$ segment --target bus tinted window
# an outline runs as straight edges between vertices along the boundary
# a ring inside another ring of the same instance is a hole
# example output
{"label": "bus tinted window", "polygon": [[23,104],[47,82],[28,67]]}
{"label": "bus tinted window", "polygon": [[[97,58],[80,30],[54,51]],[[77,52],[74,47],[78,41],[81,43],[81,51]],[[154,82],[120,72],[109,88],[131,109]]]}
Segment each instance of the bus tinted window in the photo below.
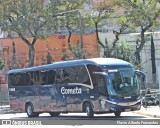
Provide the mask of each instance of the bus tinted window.
{"label": "bus tinted window", "polygon": [[56,81],[55,79],[56,84],[61,84],[62,82],[62,75],[63,73],[61,69],[57,69],[56,72]]}
{"label": "bus tinted window", "polygon": [[48,80],[48,84],[54,84],[55,82],[56,71],[54,70],[50,70],[47,72]]}
{"label": "bus tinted window", "polygon": [[47,71],[40,71],[24,72],[15,74],[11,74],[7,77],[9,77],[9,86],[26,86],[41,85],[54,84],[55,82],[55,78],[56,72],[53,70],[49,70]]}
{"label": "bus tinted window", "polygon": [[63,73],[63,78],[64,76],[62,83],[75,83],[76,82],[74,78],[74,70],[73,72],[74,69],[70,67],[66,68],[64,68]]}
{"label": "bus tinted window", "polygon": [[37,71],[35,74],[35,78],[34,76],[36,82],[37,79],[37,81],[35,85],[45,85],[54,84],[55,82],[55,77],[56,73],[55,70],[49,70],[45,71],[41,71],[38,73]]}
{"label": "bus tinted window", "polygon": [[59,84],[74,83],[79,83],[84,84],[91,85],[91,84],[88,73],[85,67],[86,66],[77,66],[73,67],[68,67],[61,69],[56,70],[56,83]]}
{"label": "bus tinted window", "polygon": [[105,79],[101,76],[99,76],[97,80],[98,90],[99,94],[106,95],[105,81]]}
{"label": "bus tinted window", "polygon": [[95,76],[94,72],[101,72],[101,70],[98,66],[89,64],[87,66],[89,73],[90,73],[93,84],[96,84],[96,76]]}
{"label": "bus tinted window", "polygon": [[78,73],[79,82],[82,82],[84,84],[91,85],[90,78],[89,80],[89,75],[85,66],[84,66],[82,67],[81,67]]}
{"label": "bus tinted window", "polygon": [[8,77],[8,85],[11,86],[15,86],[15,79],[14,74],[10,74]]}

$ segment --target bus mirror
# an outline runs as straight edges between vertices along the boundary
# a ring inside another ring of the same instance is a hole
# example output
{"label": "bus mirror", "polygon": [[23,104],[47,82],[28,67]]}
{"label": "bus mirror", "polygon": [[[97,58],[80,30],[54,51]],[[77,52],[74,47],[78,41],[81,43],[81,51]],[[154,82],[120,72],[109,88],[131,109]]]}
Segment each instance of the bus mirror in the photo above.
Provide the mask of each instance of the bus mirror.
{"label": "bus mirror", "polygon": [[137,70],[135,72],[138,77],[139,78],[144,82],[146,78],[145,74],[144,73],[144,72]]}

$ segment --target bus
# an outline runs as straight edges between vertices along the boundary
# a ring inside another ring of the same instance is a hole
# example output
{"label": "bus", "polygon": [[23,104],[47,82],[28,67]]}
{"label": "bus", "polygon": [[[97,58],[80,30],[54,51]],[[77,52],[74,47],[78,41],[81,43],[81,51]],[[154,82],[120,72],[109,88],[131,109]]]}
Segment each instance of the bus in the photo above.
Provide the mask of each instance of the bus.
{"label": "bus", "polygon": [[79,113],[86,113],[86,116],[92,117],[96,114],[114,113],[115,116],[120,116],[122,112],[125,112],[138,110],[141,108],[140,85],[139,79],[136,74],[136,72],[131,64],[125,61],[119,59],[111,58],[91,58],[93,59],[71,60],[72,61],[57,62],[50,64],[20,69],[13,69],[8,72],[8,79],[9,93],[10,105],[11,109],[15,112],[26,112],[29,117],[38,117],[42,113],[48,113],[52,116],[58,116],[62,113],[72,113],[70,112]]}

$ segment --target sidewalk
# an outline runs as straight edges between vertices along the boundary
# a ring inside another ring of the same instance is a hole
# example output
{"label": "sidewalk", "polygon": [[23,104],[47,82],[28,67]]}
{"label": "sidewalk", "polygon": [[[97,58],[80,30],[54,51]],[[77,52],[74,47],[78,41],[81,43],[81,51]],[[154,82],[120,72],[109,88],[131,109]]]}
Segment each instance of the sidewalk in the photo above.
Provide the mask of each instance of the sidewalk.
{"label": "sidewalk", "polygon": [[0,114],[3,114],[12,113],[12,112],[9,105],[5,105],[7,106],[0,106]]}
{"label": "sidewalk", "polygon": [[160,118],[160,107],[158,106],[149,106],[146,108],[145,109],[142,105],[141,108],[139,111],[133,111],[133,113],[142,115],[151,117],[156,118]]}

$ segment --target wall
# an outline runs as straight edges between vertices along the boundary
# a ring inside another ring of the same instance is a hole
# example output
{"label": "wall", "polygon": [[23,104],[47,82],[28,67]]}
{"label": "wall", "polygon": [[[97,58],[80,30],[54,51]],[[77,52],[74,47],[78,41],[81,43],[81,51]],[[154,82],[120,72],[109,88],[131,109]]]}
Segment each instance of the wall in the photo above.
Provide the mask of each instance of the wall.
{"label": "wall", "polygon": [[[35,65],[39,65],[46,64],[46,58],[49,50],[52,57],[52,62],[57,61],[62,61],[63,51],[63,49],[67,47],[68,45],[68,41],[67,43],[68,36],[58,35],[60,36],[49,36],[47,39],[43,40],[38,39],[35,45]],[[12,49],[13,49],[12,45],[12,41],[14,41],[15,42],[16,54],[21,64],[23,63],[23,66],[21,67],[28,67],[29,58],[28,57],[28,50],[29,52],[27,45],[19,38],[13,38],[13,40],[9,38],[0,38],[0,46],[3,47],[3,55],[1,55],[1,58],[4,58],[5,65],[7,65],[12,56]],[[86,57],[89,58],[96,57],[98,56],[96,39],[96,35],[94,34],[92,34],[82,35],[83,39],[83,47],[84,49],[93,53],[93,55],[89,56]],[[80,43],[80,35],[72,35],[71,39],[71,43],[74,44]],[[27,38],[30,40],[32,40],[32,38]]]}

